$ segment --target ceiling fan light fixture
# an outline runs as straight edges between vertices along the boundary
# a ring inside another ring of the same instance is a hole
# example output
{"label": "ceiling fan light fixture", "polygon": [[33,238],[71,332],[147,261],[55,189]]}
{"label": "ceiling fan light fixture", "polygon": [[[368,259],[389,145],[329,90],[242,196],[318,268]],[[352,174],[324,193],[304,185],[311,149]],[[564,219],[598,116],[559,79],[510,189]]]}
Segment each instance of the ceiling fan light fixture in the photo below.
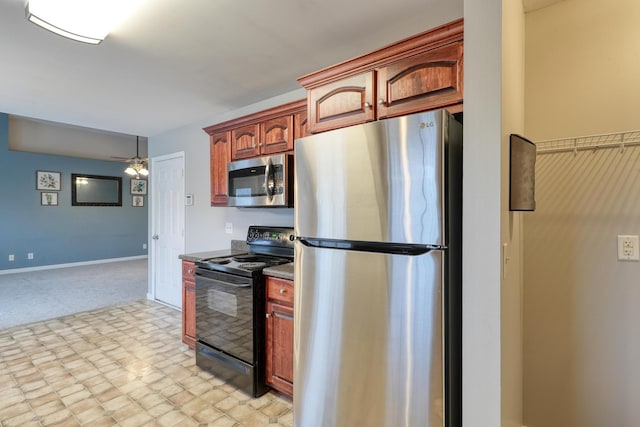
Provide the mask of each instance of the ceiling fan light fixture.
{"label": "ceiling fan light fixture", "polygon": [[149,176],[149,171],[145,166],[144,161],[139,156],[139,137],[136,137],[136,157],[132,159],[130,163],[124,172],[129,175],[134,176],[138,179],[140,175],[145,176]]}
{"label": "ceiling fan light fixture", "polygon": [[131,165],[127,167],[124,172],[129,175],[133,175],[132,176],[137,174],[136,170],[131,166]]}
{"label": "ceiling fan light fixture", "polygon": [[64,37],[88,44],[98,44],[134,10],[139,4],[141,0],[28,0],[25,9],[26,16],[29,21],[39,26]]}

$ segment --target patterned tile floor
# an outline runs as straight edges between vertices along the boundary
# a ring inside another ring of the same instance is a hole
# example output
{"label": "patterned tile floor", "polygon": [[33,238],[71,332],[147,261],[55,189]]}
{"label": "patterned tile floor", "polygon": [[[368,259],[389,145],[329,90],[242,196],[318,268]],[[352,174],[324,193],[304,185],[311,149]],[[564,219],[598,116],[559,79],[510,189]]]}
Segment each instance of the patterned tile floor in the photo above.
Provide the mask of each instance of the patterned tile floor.
{"label": "patterned tile floor", "polygon": [[0,426],[7,426],[212,426],[293,426],[292,403],[272,393],[253,399],[195,366],[194,353],[181,343],[181,314],[177,311],[150,301],[140,301],[0,331]]}

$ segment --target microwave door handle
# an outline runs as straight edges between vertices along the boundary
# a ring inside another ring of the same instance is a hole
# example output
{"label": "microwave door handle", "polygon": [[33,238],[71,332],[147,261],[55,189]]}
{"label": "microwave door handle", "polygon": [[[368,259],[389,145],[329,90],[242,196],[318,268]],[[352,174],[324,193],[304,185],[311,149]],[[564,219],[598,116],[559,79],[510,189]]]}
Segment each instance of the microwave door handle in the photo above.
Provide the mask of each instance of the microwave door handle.
{"label": "microwave door handle", "polygon": [[270,157],[267,161],[265,172],[265,189],[269,200],[273,200],[273,193],[275,186],[275,179],[273,176],[272,163]]}

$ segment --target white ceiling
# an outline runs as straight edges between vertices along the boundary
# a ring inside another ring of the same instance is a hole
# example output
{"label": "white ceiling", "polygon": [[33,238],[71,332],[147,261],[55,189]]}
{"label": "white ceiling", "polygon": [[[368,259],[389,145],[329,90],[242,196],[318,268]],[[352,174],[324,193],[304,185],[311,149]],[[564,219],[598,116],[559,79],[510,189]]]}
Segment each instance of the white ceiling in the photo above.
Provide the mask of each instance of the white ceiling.
{"label": "white ceiling", "polygon": [[296,78],[463,16],[463,0],[145,0],[141,8],[97,46],[84,44],[57,36],[26,21],[23,0],[0,0],[0,112],[131,135],[151,136],[300,88]]}

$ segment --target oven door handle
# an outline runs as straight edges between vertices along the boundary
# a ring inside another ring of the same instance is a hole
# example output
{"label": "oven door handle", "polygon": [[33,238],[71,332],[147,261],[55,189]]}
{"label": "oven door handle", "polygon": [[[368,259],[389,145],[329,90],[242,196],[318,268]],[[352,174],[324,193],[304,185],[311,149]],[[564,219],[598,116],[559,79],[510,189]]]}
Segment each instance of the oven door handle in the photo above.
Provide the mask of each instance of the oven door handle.
{"label": "oven door handle", "polygon": [[212,282],[221,283],[221,284],[237,288],[242,288],[251,287],[252,285],[252,281],[248,281],[247,283],[234,283],[230,282],[217,278],[211,278],[204,275],[196,271],[197,280],[204,280]]}

